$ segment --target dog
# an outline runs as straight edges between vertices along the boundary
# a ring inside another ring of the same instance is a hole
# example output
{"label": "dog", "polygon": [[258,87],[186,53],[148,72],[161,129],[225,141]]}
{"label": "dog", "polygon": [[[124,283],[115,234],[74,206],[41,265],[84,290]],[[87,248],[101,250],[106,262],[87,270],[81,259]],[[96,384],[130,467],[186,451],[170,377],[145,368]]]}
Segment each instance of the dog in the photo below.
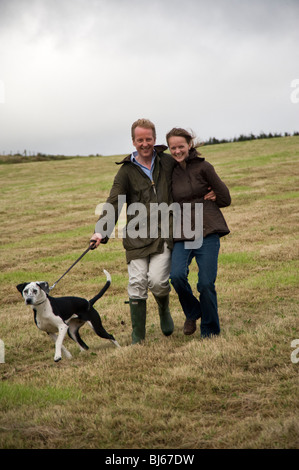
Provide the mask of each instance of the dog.
{"label": "dog", "polygon": [[87,350],[89,349],[82,339],[79,334],[79,329],[87,322],[93,329],[98,336],[110,340],[117,347],[121,347],[113,336],[106,331],[102,324],[100,316],[93,306],[96,301],[104,294],[111,284],[111,277],[109,273],[104,270],[106,277],[106,283],[99,293],[89,301],[87,299],[79,297],[61,297],[57,298],[49,296],[49,284],[46,282],[27,282],[19,284],[16,287],[25,300],[25,304],[31,306],[34,312],[34,320],[38,328],[46,332],[55,341],[55,347],[54,362],[62,360],[62,351],[67,359],[71,359],[73,355],[62,345],[67,331],[71,339],[72,339],[78,344],[81,350]]}

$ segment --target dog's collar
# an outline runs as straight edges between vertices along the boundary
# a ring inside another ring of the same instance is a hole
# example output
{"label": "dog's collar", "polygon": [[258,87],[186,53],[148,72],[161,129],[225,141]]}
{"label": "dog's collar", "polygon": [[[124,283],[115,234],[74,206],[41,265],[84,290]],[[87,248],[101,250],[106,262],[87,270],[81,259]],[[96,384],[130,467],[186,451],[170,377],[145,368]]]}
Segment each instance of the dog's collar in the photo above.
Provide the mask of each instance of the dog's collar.
{"label": "dog's collar", "polygon": [[44,300],[38,303],[35,303],[34,306],[37,306],[42,304],[42,303],[46,302],[47,299]]}

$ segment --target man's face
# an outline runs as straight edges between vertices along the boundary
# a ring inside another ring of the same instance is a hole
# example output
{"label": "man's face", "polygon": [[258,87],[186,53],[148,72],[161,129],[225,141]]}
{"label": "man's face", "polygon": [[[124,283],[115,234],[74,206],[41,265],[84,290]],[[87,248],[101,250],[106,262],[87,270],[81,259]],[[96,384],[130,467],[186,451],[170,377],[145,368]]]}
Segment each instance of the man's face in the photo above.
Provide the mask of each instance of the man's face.
{"label": "man's face", "polygon": [[153,135],[153,130],[151,129],[144,128],[140,127],[136,127],[133,142],[133,144],[137,151],[139,156],[143,159],[148,159],[152,158],[154,146],[155,144],[155,139]]}

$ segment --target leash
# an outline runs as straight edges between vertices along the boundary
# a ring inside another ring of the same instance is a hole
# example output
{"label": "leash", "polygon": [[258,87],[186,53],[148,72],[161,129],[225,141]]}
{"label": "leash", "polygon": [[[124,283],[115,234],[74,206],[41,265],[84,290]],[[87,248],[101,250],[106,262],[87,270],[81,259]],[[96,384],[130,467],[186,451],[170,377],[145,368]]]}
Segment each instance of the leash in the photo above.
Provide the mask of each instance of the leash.
{"label": "leash", "polygon": [[49,291],[53,289],[62,278],[78,263],[90,250],[94,250],[96,248],[95,246],[95,242],[94,240],[90,240],[90,244],[89,246],[80,256],[67,270],[50,288],[49,286]]}

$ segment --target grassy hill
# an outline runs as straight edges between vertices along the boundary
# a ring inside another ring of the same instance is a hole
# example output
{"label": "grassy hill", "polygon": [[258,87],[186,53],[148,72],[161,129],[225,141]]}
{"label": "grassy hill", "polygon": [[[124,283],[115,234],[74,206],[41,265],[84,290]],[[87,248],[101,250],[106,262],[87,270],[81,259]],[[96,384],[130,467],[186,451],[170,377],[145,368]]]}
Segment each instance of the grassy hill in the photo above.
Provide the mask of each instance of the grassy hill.
{"label": "grassy hill", "polygon": [[[0,165],[1,191],[1,291],[0,336],[5,345],[5,363],[0,364],[0,448],[192,449],[233,448],[299,448],[298,399],[298,364],[291,361],[291,342],[298,337],[298,212],[299,136],[206,146],[201,149],[202,154],[216,169],[231,190],[232,206],[222,210],[232,233],[222,239],[217,284],[221,337],[202,341],[197,331],[191,338],[184,336],[182,330],[184,319],[175,291],[171,291],[171,308],[175,324],[174,334],[167,338],[161,334],[155,301],[150,294],[146,341],[142,346],[131,346],[130,316],[127,301],[127,269],[121,241],[116,239],[85,256],[53,290],[54,296],[75,295],[91,298],[105,282],[104,268],[112,274],[112,286],[96,306],[108,331],[114,334],[122,348],[118,350],[110,343],[100,339],[86,326],[82,330],[82,337],[91,348],[83,354],[68,337],[65,341],[74,358],[53,363],[54,346],[50,339],[34,326],[32,310],[25,305],[15,286],[21,281],[46,280],[52,285],[87,247],[97,219],[95,208],[107,198],[120,157],[89,157]],[[196,270],[194,265],[191,269],[192,284],[196,286]]]}

